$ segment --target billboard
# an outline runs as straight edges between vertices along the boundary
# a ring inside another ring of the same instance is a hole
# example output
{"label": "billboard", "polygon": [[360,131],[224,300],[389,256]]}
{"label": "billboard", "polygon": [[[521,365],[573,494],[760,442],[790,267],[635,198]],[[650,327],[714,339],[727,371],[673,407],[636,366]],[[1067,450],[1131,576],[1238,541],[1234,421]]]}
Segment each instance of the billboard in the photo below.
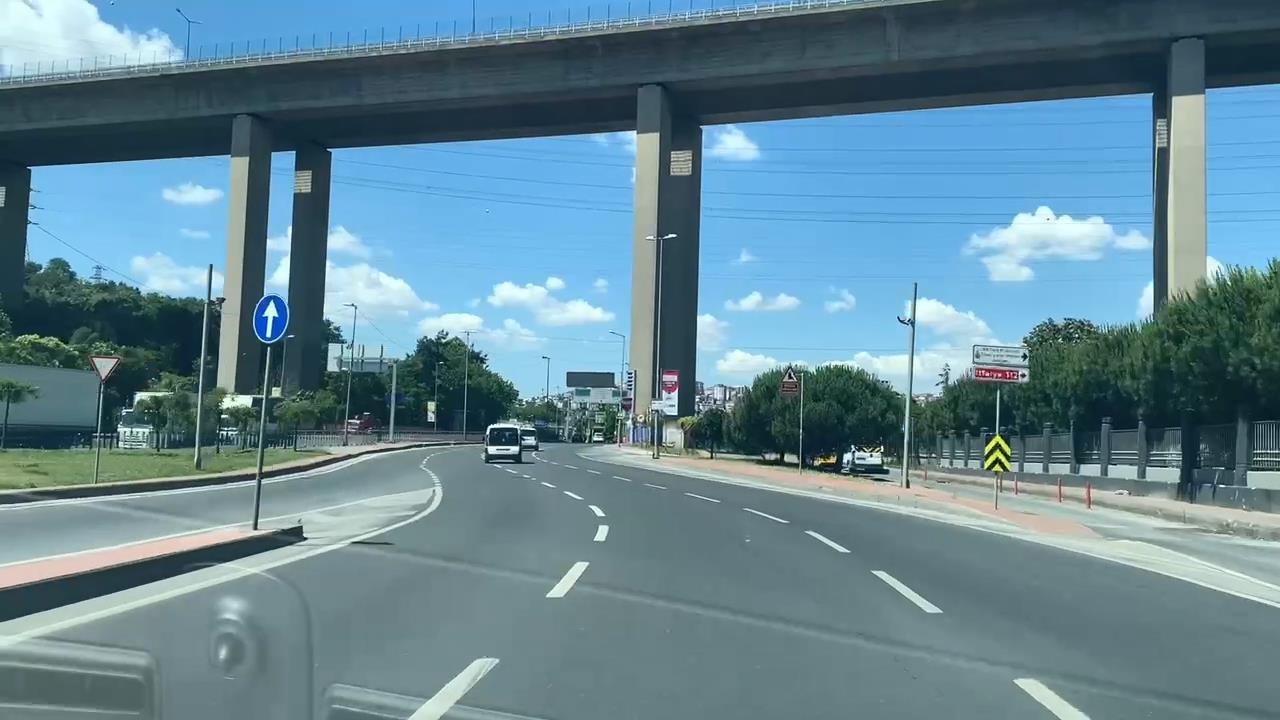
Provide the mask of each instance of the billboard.
{"label": "billboard", "polygon": [[571,371],[566,373],[566,388],[612,388],[616,386],[614,372],[593,372]]}
{"label": "billboard", "polygon": [[664,411],[667,415],[676,415],[677,413],[680,384],[680,375],[678,370],[664,369],[660,375],[661,398]]}

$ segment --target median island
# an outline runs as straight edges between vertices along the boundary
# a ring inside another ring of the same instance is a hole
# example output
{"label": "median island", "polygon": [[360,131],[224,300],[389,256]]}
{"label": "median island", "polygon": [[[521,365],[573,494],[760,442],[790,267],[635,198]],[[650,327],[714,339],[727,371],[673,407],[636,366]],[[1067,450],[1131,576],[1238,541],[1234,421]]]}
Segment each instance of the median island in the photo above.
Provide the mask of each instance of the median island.
{"label": "median island", "polygon": [[[114,450],[102,453],[98,483],[107,483],[209,474],[254,468],[256,461],[256,450],[215,452],[210,448],[203,453],[204,469],[194,469],[191,449],[168,451],[141,450],[131,451]],[[11,449],[0,452],[0,489],[23,489],[87,484],[92,483],[94,452],[86,449],[62,450]],[[317,458],[327,454],[321,451],[296,451],[289,449],[267,449],[264,455],[264,466]]]}

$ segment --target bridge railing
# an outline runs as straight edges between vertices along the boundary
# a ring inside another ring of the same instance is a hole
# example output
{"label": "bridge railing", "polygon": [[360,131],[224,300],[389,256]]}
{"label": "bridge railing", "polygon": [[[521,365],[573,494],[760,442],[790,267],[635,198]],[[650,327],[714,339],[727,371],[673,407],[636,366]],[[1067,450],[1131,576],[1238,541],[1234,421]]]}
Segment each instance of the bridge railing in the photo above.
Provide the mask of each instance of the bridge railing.
{"label": "bridge railing", "polygon": [[[448,48],[585,35],[632,28],[678,26],[816,10],[886,4],[893,0],[779,0],[747,3],[739,0],[710,0],[711,7],[676,12],[673,6],[683,0],[635,0],[607,3],[605,17],[592,18],[592,5],[578,12],[577,21],[571,8],[564,12],[564,21],[557,20],[558,12],[548,11],[544,25],[540,15],[489,17],[490,30],[472,32],[469,21],[434,22],[429,29],[420,24],[413,26],[413,35],[406,37],[404,25],[397,27],[389,40],[386,26],[379,29],[373,41],[366,29],[356,39],[352,33],[312,33],[308,44],[305,35],[295,35],[291,44],[282,36],[273,43],[267,39],[215,44],[210,50],[200,44],[193,58],[176,51],[167,55],[148,53],[59,59],[0,65],[0,86],[43,84],[97,78],[148,75],[294,60],[385,55]],[[654,6],[667,5],[668,11],[653,13]],[[499,19],[506,19],[506,27],[499,25]]]}

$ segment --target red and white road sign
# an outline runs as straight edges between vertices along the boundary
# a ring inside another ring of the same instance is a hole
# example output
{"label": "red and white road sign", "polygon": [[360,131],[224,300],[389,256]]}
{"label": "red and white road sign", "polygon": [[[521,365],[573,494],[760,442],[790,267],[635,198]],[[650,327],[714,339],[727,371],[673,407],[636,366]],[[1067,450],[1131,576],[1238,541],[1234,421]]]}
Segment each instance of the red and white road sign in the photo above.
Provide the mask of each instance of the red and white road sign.
{"label": "red and white road sign", "polygon": [[93,368],[99,377],[101,382],[105,382],[120,362],[122,358],[115,356],[101,356],[95,355],[90,358]]}
{"label": "red and white road sign", "polygon": [[679,390],[679,370],[662,370],[661,375],[661,388],[664,395],[674,396]]}
{"label": "red and white road sign", "polygon": [[975,379],[980,381],[1021,384],[1029,381],[1030,374],[1028,369],[1007,367],[975,365],[973,369]]}

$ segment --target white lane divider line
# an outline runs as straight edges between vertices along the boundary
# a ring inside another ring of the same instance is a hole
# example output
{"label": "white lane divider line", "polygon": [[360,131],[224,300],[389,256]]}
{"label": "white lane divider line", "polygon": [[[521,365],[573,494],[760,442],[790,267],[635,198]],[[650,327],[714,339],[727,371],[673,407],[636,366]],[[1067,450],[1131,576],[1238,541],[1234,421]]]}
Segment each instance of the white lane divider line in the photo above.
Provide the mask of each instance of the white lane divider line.
{"label": "white lane divider line", "polygon": [[578,468],[577,467],[572,465],[564,464],[563,467],[570,469],[577,470]]}
{"label": "white lane divider line", "polygon": [[689,497],[706,501],[714,503],[720,503],[721,501],[717,499],[696,494],[687,492],[683,493],[683,494]]}
{"label": "white lane divider line", "polygon": [[614,475],[613,478],[616,479],[628,482],[633,482],[630,478]]}
{"label": "white lane divider line", "polygon": [[605,517],[605,513],[602,509],[595,505],[589,505],[590,510],[594,513],[596,517]]}
{"label": "white lane divider line", "polygon": [[574,564],[554,587],[546,594],[546,598],[563,598],[569,591],[585,571],[590,563],[583,561],[579,561]]}
{"label": "white lane divider line", "polygon": [[789,524],[790,521],[753,509],[744,507],[743,510],[758,516],[783,524]]}
{"label": "white lane divider line", "polygon": [[1018,678],[1012,682],[1061,720],[1089,720],[1088,716],[1077,709],[1039,681],[1031,678]]}
{"label": "white lane divider line", "polygon": [[598,525],[596,533],[593,540],[595,542],[605,542],[607,538],[609,530],[609,525]]}
{"label": "white lane divider line", "polygon": [[410,716],[409,720],[439,720],[473,687],[500,662],[495,658],[479,658],[471,663],[460,673],[451,680],[423,705]]}
{"label": "white lane divider line", "polygon": [[540,484],[546,487],[555,489],[553,488],[557,487],[555,485],[545,481],[541,481]]}
{"label": "white lane divider line", "polygon": [[668,488],[665,486],[649,483],[644,483],[644,485],[653,488],[662,490],[666,490]]}
{"label": "white lane divider line", "polygon": [[586,469],[586,472],[593,474],[600,475],[601,473],[600,471],[591,469]]}
{"label": "white lane divider line", "polygon": [[850,551],[846,548],[824,536],[816,532],[807,529],[804,533],[823,543],[840,553],[849,553]]}
{"label": "white lane divider line", "polygon": [[943,611],[885,571],[876,570],[871,573],[876,576],[925,612],[932,614],[941,614]]}
{"label": "white lane divider line", "polygon": [[527,479],[533,479],[532,476],[525,474],[521,474],[521,477]]}
{"label": "white lane divider line", "polygon": [[563,491],[564,494],[569,497],[576,500],[584,500],[581,496],[569,491]]}

